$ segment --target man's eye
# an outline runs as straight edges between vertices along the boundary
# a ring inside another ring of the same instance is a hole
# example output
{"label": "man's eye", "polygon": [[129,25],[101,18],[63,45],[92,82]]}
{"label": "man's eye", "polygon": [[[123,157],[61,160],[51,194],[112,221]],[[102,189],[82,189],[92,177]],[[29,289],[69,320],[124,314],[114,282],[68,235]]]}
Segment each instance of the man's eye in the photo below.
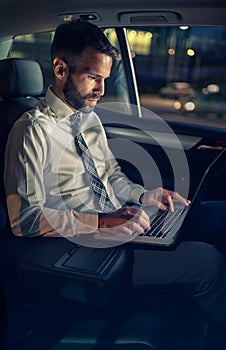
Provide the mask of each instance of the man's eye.
{"label": "man's eye", "polygon": [[87,77],[91,80],[96,80],[98,78],[96,76],[90,75]]}

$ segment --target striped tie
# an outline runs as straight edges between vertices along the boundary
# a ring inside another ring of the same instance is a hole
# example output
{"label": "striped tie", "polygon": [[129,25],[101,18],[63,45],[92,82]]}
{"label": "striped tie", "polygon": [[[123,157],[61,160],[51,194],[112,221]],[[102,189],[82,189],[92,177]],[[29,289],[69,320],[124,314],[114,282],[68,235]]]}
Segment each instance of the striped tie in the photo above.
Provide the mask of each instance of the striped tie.
{"label": "striped tie", "polygon": [[112,203],[109,197],[105,187],[98,174],[91,154],[81,132],[81,113],[77,112],[76,114],[71,115],[72,130],[78,154],[82,158],[91,186],[99,207],[99,210],[106,212],[115,211],[116,209]]}

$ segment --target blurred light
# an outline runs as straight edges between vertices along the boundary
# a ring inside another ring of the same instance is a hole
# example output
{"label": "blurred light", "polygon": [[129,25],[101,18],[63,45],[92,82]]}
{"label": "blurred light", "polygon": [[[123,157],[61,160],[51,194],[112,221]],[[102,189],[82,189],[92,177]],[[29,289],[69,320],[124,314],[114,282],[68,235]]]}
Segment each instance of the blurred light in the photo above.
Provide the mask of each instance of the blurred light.
{"label": "blurred light", "polygon": [[192,49],[188,49],[187,51],[187,55],[190,56],[194,56],[195,55],[195,51]]}
{"label": "blurred light", "polygon": [[135,37],[137,34],[138,33],[134,30],[131,30],[129,33],[131,37]]}
{"label": "blurred light", "polygon": [[180,110],[181,108],[181,103],[179,101],[175,101],[177,102],[174,102],[174,107],[176,110]]}
{"label": "blurred light", "polygon": [[211,93],[215,94],[213,93],[219,93],[220,89],[220,87],[216,84],[209,84],[208,86],[203,88],[202,91],[202,93],[207,95],[207,94]]}
{"label": "blurred light", "polygon": [[187,104],[186,102],[184,106],[185,110],[189,112],[194,110],[195,108],[195,104],[192,102],[187,102]]}
{"label": "blurred light", "polygon": [[218,93],[220,90],[219,86],[216,84],[209,84],[207,87],[207,91],[210,93]]}
{"label": "blurred light", "polygon": [[148,55],[150,54],[151,46],[152,34],[151,32],[147,32],[140,30],[141,31],[132,30],[128,30],[128,38],[130,46],[131,51],[135,52],[133,53],[135,54],[144,55]]}
{"label": "blurred light", "polygon": [[143,31],[139,31],[138,34],[138,36],[143,37],[144,37],[144,32]]}
{"label": "blurred light", "polygon": [[175,50],[171,48],[168,50],[168,54],[171,55],[175,55]]}
{"label": "blurred light", "polygon": [[154,35],[150,32],[146,32],[145,35],[146,38],[151,39],[153,36]]}
{"label": "blurred light", "polygon": [[190,27],[188,26],[180,26],[179,28],[182,30],[186,30]]}

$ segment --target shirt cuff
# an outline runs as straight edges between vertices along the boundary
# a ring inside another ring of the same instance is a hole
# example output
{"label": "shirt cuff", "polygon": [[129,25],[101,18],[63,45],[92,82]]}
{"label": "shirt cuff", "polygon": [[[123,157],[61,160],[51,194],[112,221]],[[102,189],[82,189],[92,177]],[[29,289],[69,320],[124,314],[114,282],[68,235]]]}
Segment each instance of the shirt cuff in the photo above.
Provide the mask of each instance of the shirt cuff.
{"label": "shirt cuff", "polygon": [[135,204],[140,204],[138,205],[142,204],[140,202],[140,198],[141,196],[145,191],[143,187],[138,185],[139,186],[137,186],[131,190],[130,195],[130,201]]}

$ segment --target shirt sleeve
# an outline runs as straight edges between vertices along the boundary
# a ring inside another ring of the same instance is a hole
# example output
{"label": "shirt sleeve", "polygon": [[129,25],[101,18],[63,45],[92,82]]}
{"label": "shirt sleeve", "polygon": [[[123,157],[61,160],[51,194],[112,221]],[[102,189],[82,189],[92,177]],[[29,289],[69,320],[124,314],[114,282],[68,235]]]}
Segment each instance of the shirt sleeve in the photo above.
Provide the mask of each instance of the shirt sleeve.
{"label": "shirt sleeve", "polygon": [[91,213],[80,213],[74,210],[60,210],[49,208],[45,206],[46,200],[45,181],[43,175],[43,169],[47,166],[48,154],[46,144],[47,140],[43,131],[38,125],[25,125],[26,121],[18,121],[10,133],[6,149],[5,164],[5,173],[4,175],[7,205],[10,222],[13,233],[18,236],[29,236],[29,237],[41,235],[46,237],[53,236],[59,236],[70,237],[76,234],[86,234],[96,231],[98,224],[98,215]]}
{"label": "shirt sleeve", "polygon": [[116,161],[110,161],[111,164],[109,166],[111,169],[111,174],[109,177],[109,181],[111,184],[114,193],[116,194],[120,201],[124,202],[130,202],[136,204],[140,204],[140,200],[139,202],[141,196],[144,192],[144,188],[140,185],[133,183],[121,170],[121,168]]}

